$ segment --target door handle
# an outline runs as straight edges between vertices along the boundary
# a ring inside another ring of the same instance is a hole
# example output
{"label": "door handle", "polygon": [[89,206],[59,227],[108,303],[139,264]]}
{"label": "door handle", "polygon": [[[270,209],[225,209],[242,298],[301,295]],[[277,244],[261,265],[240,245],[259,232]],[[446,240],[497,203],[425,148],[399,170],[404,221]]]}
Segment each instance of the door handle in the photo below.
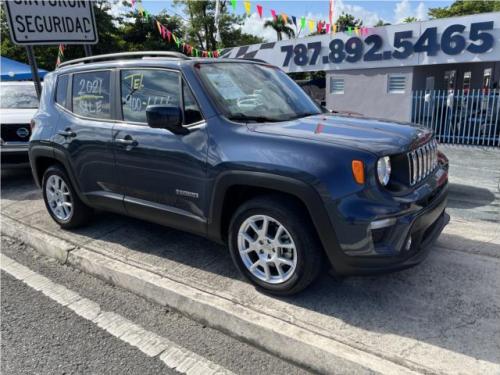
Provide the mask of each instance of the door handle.
{"label": "door handle", "polygon": [[115,138],[115,142],[119,144],[121,144],[125,146],[130,146],[134,147],[138,145],[138,142],[135,140],[129,135],[128,135],[123,138]]}
{"label": "door handle", "polygon": [[71,128],[66,128],[66,129],[62,131],[58,131],[57,134],[62,136],[65,137],[76,137],[76,133],[71,130]]}

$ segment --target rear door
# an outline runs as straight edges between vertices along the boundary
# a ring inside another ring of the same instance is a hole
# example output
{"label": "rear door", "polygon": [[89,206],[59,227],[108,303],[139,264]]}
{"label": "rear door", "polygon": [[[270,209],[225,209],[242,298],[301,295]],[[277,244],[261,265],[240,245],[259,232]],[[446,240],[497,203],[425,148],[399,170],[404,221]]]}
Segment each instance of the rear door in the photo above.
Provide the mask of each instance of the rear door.
{"label": "rear door", "polygon": [[[75,73],[59,77],[56,95],[56,106],[60,114],[57,129],[53,137],[53,142],[57,145],[56,152],[61,152],[68,163],[80,190],[93,206],[120,212],[124,212],[123,201],[123,194],[118,190],[112,146],[112,130],[114,122],[114,107],[111,100],[111,92],[115,78],[112,70],[94,70]],[[66,96],[62,91],[64,87],[66,81]]]}
{"label": "rear door", "polygon": [[[125,195],[124,201],[127,212],[134,216],[158,222],[165,225],[199,233],[206,230],[206,176],[207,138],[204,121],[193,94],[184,83],[178,71],[163,69],[139,68],[121,70],[119,84],[122,122],[116,124],[113,131],[114,149],[119,180]],[[148,105],[160,105],[177,106],[183,109],[184,123],[190,130],[188,135],[177,135],[165,129],[153,129],[146,124],[146,109]]]}

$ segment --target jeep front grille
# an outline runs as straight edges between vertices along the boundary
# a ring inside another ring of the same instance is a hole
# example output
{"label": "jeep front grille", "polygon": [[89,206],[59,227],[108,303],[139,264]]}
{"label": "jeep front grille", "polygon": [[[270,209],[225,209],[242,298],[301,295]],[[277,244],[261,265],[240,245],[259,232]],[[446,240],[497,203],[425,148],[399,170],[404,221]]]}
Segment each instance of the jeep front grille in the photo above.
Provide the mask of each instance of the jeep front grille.
{"label": "jeep front grille", "polygon": [[409,181],[411,186],[412,186],[426,178],[436,167],[438,162],[437,159],[437,143],[434,139],[426,144],[412,151],[407,153],[407,156],[409,168]]}

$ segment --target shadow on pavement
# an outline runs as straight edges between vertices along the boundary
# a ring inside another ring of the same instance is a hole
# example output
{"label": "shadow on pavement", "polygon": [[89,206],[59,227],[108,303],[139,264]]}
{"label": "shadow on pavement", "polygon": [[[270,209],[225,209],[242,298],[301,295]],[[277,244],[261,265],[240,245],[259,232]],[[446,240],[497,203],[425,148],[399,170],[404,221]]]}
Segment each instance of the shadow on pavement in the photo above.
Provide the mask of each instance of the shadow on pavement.
{"label": "shadow on pavement", "polygon": [[[31,174],[31,169],[27,168],[20,168],[18,169],[13,169],[1,170],[1,194],[2,200],[33,200],[39,198],[38,190]],[[33,193],[35,189],[37,193]]]}
{"label": "shadow on pavement", "polygon": [[449,187],[448,206],[450,208],[468,209],[490,205],[496,198],[494,194],[489,189],[473,186],[454,183],[450,183]]}

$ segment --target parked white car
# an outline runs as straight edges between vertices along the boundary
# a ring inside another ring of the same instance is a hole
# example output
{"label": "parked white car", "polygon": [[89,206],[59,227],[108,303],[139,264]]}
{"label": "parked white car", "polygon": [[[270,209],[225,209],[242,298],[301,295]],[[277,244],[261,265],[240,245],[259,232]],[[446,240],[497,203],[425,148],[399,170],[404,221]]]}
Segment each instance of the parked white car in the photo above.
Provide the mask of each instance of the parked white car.
{"label": "parked white car", "polygon": [[31,134],[31,128],[30,123],[38,108],[39,103],[33,82],[29,81],[24,81],[20,82],[0,82],[0,113],[1,135],[0,147],[1,155],[1,168],[29,167],[28,148],[29,141]]}

